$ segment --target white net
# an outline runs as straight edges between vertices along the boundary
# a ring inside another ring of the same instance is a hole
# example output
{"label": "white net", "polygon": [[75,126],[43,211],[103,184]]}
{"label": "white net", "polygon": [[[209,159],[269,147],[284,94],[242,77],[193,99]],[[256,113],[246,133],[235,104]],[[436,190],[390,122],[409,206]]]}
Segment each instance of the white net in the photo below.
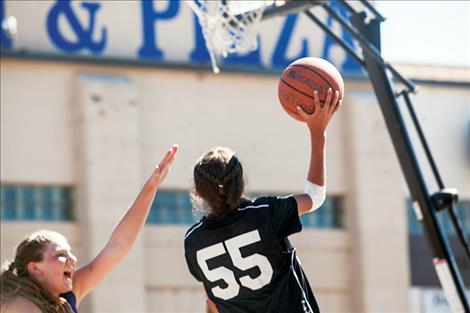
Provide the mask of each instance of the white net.
{"label": "white net", "polygon": [[210,0],[193,0],[186,1],[197,16],[202,29],[206,44],[211,60],[214,73],[219,73],[219,69],[218,65],[221,57],[225,58],[232,53],[245,53],[257,49],[257,35],[256,26],[262,17],[267,1],[239,1],[222,0],[218,1]]}

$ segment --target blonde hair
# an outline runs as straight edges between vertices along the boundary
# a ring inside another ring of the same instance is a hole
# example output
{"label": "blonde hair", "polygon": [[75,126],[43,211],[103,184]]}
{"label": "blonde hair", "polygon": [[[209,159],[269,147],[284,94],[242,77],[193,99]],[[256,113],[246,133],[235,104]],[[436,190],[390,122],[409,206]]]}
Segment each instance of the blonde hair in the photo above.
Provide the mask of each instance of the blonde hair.
{"label": "blonde hair", "polygon": [[1,296],[0,301],[2,307],[18,297],[23,297],[35,304],[44,313],[73,313],[72,309],[66,300],[62,298],[55,298],[33,277],[28,273],[27,266],[29,262],[38,262],[42,261],[44,252],[48,244],[66,240],[64,236],[56,232],[47,230],[41,230],[30,234],[23,239],[16,249],[14,261],[5,263],[2,267],[0,278],[0,292]]}

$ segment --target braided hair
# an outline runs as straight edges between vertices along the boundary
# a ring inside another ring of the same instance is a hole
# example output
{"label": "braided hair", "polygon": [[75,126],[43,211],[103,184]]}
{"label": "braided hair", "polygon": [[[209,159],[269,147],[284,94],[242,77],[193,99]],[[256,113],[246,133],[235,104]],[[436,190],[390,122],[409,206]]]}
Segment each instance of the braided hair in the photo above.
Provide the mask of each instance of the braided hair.
{"label": "braided hair", "polygon": [[192,194],[193,198],[200,198],[208,204],[208,217],[221,217],[250,202],[250,201],[243,196],[245,187],[244,183],[242,166],[239,160],[231,149],[223,147],[215,147],[207,152],[199,159],[194,168],[193,174],[195,187]]}
{"label": "braided hair", "polygon": [[66,300],[62,298],[55,298],[41,285],[39,281],[29,274],[27,268],[28,262],[38,262],[42,261],[44,252],[48,244],[65,239],[61,234],[51,231],[45,230],[41,230],[28,235],[17,247],[14,261],[5,263],[2,267],[0,277],[0,303],[2,308],[7,307],[9,302],[12,301],[18,297],[22,297],[30,301],[34,304],[44,313],[73,313],[72,309]]}

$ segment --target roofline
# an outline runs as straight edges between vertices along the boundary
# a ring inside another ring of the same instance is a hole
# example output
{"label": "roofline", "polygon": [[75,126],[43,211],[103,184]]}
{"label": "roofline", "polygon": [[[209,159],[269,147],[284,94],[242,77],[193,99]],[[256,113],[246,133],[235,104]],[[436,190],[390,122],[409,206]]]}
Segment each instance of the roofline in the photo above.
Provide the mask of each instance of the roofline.
{"label": "roofline", "polygon": [[[118,66],[142,68],[157,68],[179,70],[192,70],[204,72],[212,72],[212,67],[208,64],[195,64],[179,62],[173,62],[153,60],[143,60],[115,57],[97,58],[92,56],[56,54],[52,53],[34,52],[23,50],[0,50],[0,59],[6,59],[36,61],[43,61],[63,63],[68,63],[85,64],[103,66]],[[396,65],[397,69],[405,72],[405,76],[410,77],[412,81],[418,84],[447,86],[454,87],[470,87],[470,68],[462,68],[435,66],[409,65]],[[223,65],[222,70],[226,73],[240,73],[257,75],[280,76],[282,69],[267,68],[263,69],[237,65]],[[453,79],[446,79],[419,77],[416,74],[415,70],[426,70],[440,68],[450,71],[463,71],[468,70],[469,74],[467,79],[453,76]],[[361,81],[365,82],[369,80],[365,72],[361,73],[353,72],[342,72],[343,76],[346,80]]]}

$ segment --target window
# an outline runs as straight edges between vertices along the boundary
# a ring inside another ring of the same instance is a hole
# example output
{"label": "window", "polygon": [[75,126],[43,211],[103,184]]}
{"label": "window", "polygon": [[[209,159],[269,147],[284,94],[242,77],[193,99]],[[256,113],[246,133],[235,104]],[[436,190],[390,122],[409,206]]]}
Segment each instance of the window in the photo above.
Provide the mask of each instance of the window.
{"label": "window", "polygon": [[[341,196],[328,196],[322,206],[313,212],[311,213],[302,215],[300,218],[301,223],[304,228],[344,228],[345,226],[343,211],[343,204]],[[266,194],[252,193],[247,196],[251,199],[255,199],[262,196]],[[279,194],[276,196],[285,196],[285,194]]]}
{"label": "window", "polygon": [[[459,201],[454,209],[464,232],[468,234],[470,230],[470,201]],[[417,219],[414,211],[412,206],[412,202],[408,200],[408,227],[410,235],[423,235],[423,228],[421,222]],[[438,220],[441,227],[445,234],[449,235],[454,236],[456,235],[454,227],[450,218],[447,209],[437,213]]]}
{"label": "window", "polygon": [[151,207],[147,223],[152,224],[191,224],[197,221],[200,218],[193,217],[192,208],[189,192],[185,191],[163,191],[159,190]]}
{"label": "window", "polygon": [[[408,217],[409,245],[408,245],[410,261],[410,265],[411,285],[420,287],[424,286],[433,287],[438,287],[440,284],[436,270],[432,261],[434,257],[434,253],[429,243],[429,239],[424,234],[424,230],[421,222],[417,219],[410,200],[407,204]],[[470,283],[470,268],[468,265],[468,256],[463,246],[457,237],[447,210],[437,212],[436,217],[447,240],[447,247],[452,258],[460,272],[464,284],[468,286]],[[455,211],[463,230],[464,234],[467,238],[470,230],[470,200],[458,202]]]}
{"label": "window", "polygon": [[1,184],[0,189],[0,200],[1,220],[7,221],[22,220],[63,221],[68,221],[73,220],[73,199],[72,201],[73,188],[66,186],[44,185],[29,185]]}
{"label": "window", "polygon": [[343,210],[342,199],[340,196],[330,196],[332,197],[327,197],[323,205],[312,213],[302,215],[300,218],[303,227],[326,228],[337,228],[337,229],[345,227]]}
{"label": "window", "polygon": [[[155,199],[151,207],[147,223],[152,224],[192,224],[198,221],[203,216],[199,213],[193,213],[190,196],[188,191],[163,191],[159,190]],[[341,197],[335,196],[333,197],[328,197],[320,208],[313,213],[304,215],[300,218],[301,222],[304,227],[326,228],[344,228],[344,221]],[[260,194],[250,194],[249,198],[254,199],[260,196]]]}

